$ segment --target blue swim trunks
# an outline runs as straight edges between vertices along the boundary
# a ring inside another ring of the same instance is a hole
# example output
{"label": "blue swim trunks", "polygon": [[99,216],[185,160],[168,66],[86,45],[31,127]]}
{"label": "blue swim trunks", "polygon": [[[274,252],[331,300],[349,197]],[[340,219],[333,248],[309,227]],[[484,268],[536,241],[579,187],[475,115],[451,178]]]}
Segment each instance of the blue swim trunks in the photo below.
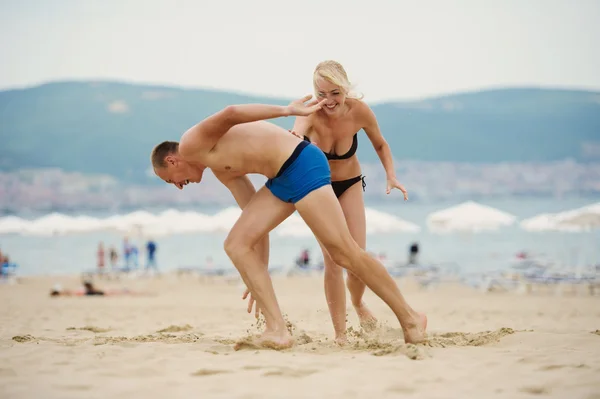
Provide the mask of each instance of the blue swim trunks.
{"label": "blue swim trunks", "polygon": [[302,199],[311,192],[325,185],[331,184],[331,173],[327,159],[321,150],[316,146],[305,141],[301,141],[295,149],[291,156],[288,158],[274,178],[268,180],[265,185],[276,197],[285,202],[296,203]]}

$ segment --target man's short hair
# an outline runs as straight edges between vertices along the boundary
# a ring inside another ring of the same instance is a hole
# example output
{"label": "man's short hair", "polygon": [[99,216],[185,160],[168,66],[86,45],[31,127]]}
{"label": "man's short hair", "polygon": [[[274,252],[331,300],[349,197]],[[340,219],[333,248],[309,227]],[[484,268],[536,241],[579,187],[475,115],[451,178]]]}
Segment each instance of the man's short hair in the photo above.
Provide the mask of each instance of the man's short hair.
{"label": "man's short hair", "polygon": [[162,168],[166,167],[165,159],[169,154],[177,153],[179,144],[178,142],[169,141],[165,141],[155,146],[153,150],[152,149],[151,158],[152,166],[155,168]]}

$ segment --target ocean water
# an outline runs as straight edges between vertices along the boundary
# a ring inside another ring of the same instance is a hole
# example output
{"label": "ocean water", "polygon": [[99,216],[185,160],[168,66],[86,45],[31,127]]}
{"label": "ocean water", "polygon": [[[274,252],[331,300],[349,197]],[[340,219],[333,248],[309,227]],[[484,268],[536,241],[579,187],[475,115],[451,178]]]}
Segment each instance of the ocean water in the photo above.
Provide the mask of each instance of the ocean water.
{"label": "ocean water", "polygon": [[[409,244],[419,241],[421,263],[456,264],[464,273],[506,269],[517,252],[524,251],[549,259],[568,268],[600,263],[600,232],[576,233],[548,232],[534,233],[521,230],[517,224],[497,231],[472,234],[450,234],[440,235],[429,232],[425,224],[426,217],[429,213],[463,202],[461,201],[433,203],[393,201],[366,203],[368,207],[392,214],[423,227],[418,233],[380,233],[367,236],[367,249],[379,254],[384,253],[391,263],[407,261]],[[7,253],[18,266],[18,275],[37,275],[72,274],[96,268],[96,248],[101,240],[106,247],[114,246],[121,253],[123,236],[115,232],[95,232],[83,234],[45,237],[15,235],[0,235],[0,250]],[[160,271],[168,271],[183,267],[204,266],[209,256],[217,266],[233,268],[223,249],[226,232],[170,235],[156,239],[158,247],[157,258]],[[507,198],[476,201],[513,214],[520,220],[546,212],[558,212],[572,209],[598,202],[598,198],[547,199],[543,198]],[[314,263],[322,258],[318,244],[313,237],[283,237],[271,235],[270,265],[291,265],[302,249],[309,249]],[[140,264],[145,265],[144,240],[132,238],[131,242],[137,244],[141,251]],[[214,207],[192,208],[206,214],[215,214],[220,210]],[[93,216],[110,216],[82,212],[78,214]],[[157,212],[161,210],[154,209],[148,211]]]}

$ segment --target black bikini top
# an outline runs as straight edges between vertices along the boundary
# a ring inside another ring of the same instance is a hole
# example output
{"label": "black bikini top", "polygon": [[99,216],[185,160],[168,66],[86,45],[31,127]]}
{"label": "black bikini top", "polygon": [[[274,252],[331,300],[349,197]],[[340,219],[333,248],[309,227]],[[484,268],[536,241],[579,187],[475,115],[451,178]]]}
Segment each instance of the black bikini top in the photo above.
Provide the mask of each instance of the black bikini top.
{"label": "black bikini top", "polygon": [[[323,152],[326,156],[328,160],[340,160],[347,159],[351,157],[356,153],[358,147],[358,143],[357,132],[353,137],[353,142],[348,152],[342,155],[338,155],[334,153],[328,153],[324,151]],[[304,136],[304,140],[310,142],[310,139],[306,136]]]}

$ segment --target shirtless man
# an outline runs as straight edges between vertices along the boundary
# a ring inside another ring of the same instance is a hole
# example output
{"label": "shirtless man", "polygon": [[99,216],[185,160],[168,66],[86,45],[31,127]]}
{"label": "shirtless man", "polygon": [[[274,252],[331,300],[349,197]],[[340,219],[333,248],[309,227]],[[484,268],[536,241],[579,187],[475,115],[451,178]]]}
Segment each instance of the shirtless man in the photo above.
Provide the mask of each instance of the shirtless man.
{"label": "shirtless man", "polygon": [[264,314],[267,325],[259,343],[264,346],[278,349],[292,346],[293,342],[278,304],[270,276],[255,245],[296,210],[322,244],[336,264],[352,272],[390,307],[400,322],[406,342],[417,343],[424,340],[427,320],[424,314],[418,313],[409,306],[384,266],[357,245],[350,233],[341,208],[331,186],[331,176],[327,159],[319,148],[290,134],[285,129],[263,120],[291,116],[306,116],[322,108],[325,100],[311,106],[304,105],[310,99],[311,95],[284,106],[253,104],[231,105],[205,119],[184,133],[179,143],[166,141],[156,146],[150,155],[156,176],[180,189],[190,183],[199,183],[206,167],[218,174],[228,184],[251,173],[261,174],[268,178],[266,184],[252,197],[225,240],[224,249]]}

